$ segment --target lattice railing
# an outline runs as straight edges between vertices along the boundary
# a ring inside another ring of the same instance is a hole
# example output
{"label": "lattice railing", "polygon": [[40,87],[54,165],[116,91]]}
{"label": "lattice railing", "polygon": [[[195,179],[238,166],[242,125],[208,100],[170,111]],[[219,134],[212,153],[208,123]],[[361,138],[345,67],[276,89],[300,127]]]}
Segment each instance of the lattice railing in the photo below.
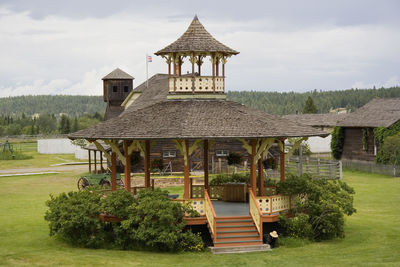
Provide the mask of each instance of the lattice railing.
{"label": "lattice railing", "polygon": [[258,204],[258,202],[253,193],[252,190],[249,190],[249,208],[250,214],[254,222],[257,229],[260,234],[261,237],[262,235],[262,213]]}
{"label": "lattice railing", "polygon": [[271,215],[272,213],[276,213],[281,211],[288,210],[291,208],[291,196],[285,195],[276,195],[274,196],[260,196],[256,197],[256,199],[262,213]]}
{"label": "lattice railing", "polygon": [[[171,199],[174,201],[181,202],[182,204],[189,203],[193,208],[195,210],[201,215],[199,216],[204,216],[206,215],[205,210],[205,200],[201,198],[196,198],[192,199],[187,199],[189,200],[181,199]],[[184,214],[187,215],[189,214]]]}
{"label": "lattice railing", "polygon": [[212,185],[214,186],[209,186],[209,195],[210,199],[216,199],[220,200],[223,199],[224,190],[224,186],[222,185]]}
{"label": "lattice railing", "polygon": [[191,198],[204,198],[204,185],[191,185]]}

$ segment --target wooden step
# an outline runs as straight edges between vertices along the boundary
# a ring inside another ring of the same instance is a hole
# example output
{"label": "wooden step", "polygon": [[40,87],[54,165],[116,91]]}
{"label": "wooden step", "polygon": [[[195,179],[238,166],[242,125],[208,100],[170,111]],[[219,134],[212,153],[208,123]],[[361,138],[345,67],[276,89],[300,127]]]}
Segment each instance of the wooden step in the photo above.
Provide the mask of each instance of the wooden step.
{"label": "wooden step", "polygon": [[238,246],[248,246],[257,245],[261,245],[263,244],[261,240],[245,240],[241,241],[222,241],[216,242],[214,243],[214,247],[221,247]]}
{"label": "wooden step", "polygon": [[217,238],[224,237],[228,237],[233,236],[237,237],[239,236],[254,235],[258,235],[258,231],[256,230],[232,230],[228,231],[217,231]]}
{"label": "wooden step", "polygon": [[221,221],[238,220],[252,220],[251,216],[226,216],[224,217],[218,217],[217,216],[216,221],[220,222]]}
{"label": "wooden step", "polygon": [[220,226],[230,225],[231,226],[235,226],[239,225],[237,226],[248,224],[253,224],[253,221],[251,220],[229,220],[225,221],[217,221],[216,223],[217,227]]}
{"label": "wooden step", "polygon": [[259,235],[244,235],[240,236],[221,236],[223,237],[217,236],[216,242],[233,241],[243,241],[256,240],[260,240]]}
{"label": "wooden step", "polygon": [[217,226],[217,234],[218,232],[233,231],[240,231],[253,230],[257,230],[255,226],[253,225],[244,225],[240,226]]}
{"label": "wooden step", "polygon": [[257,245],[237,246],[217,247],[211,247],[209,248],[212,253],[215,254],[223,254],[242,253],[250,252],[265,251],[269,251],[271,250],[269,245],[268,244],[265,244],[261,245]]}

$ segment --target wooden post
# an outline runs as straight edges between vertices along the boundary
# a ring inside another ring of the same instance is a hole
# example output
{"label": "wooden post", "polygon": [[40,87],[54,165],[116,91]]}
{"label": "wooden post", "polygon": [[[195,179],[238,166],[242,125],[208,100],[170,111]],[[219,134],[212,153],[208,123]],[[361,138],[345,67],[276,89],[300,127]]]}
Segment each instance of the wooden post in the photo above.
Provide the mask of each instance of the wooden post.
{"label": "wooden post", "polygon": [[145,148],[144,159],[145,183],[144,183],[146,188],[150,187],[150,142],[149,140],[145,140]]}
{"label": "wooden post", "polygon": [[216,59],[215,68],[216,66],[216,76],[219,76],[219,61],[220,60]]}
{"label": "wooden post", "polygon": [[97,160],[96,155],[97,157],[97,152],[98,151],[94,150],[94,168],[96,175],[97,173]]}
{"label": "wooden post", "polygon": [[100,151],[100,168],[102,173],[104,173],[103,162],[103,152]]}
{"label": "wooden post", "polygon": [[203,145],[204,161],[203,159],[204,173],[204,187],[207,191],[209,187],[209,174],[208,157],[208,140],[204,140]]}
{"label": "wooden post", "polygon": [[284,139],[282,142],[282,150],[284,151],[280,151],[280,180],[282,183],[285,179],[285,154],[284,149],[285,151]]}
{"label": "wooden post", "polygon": [[130,156],[128,153],[128,149],[130,142],[126,140],[124,140],[123,144],[125,160],[126,160],[125,169],[125,182],[124,180],[125,185],[125,189],[129,192],[131,191],[131,176],[130,178],[131,168]]}
{"label": "wooden post", "polygon": [[218,158],[218,173],[222,173],[222,159],[220,158]]}
{"label": "wooden post", "polygon": [[259,190],[259,196],[263,196],[264,194],[264,177],[263,160],[263,153],[261,153],[260,159],[258,161],[258,166]]}
{"label": "wooden post", "polygon": [[117,153],[113,152],[111,154],[111,189],[112,191],[116,191],[116,175],[117,177],[116,170],[116,166],[117,162],[116,158],[116,154]]}
{"label": "wooden post", "polygon": [[88,150],[88,154],[89,168],[89,173],[91,173],[91,154],[90,150]]}
{"label": "wooden post", "polygon": [[171,75],[171,60],[168,64],[168,77],[172,76]]}
{"label": "wooden post", "polygon": [[[186,155],[184,157],[184,195],[184,199],[189,199],[190,195],[190,191],[189,176],[190,176],[189,169],[189,146],[188,141],[189,140],[185,139],[183,144],[185,148],[184,151]],[[186,161],[185,159],[186,157]]]}
{"label": "wooden post", "polygon": [[223,90],[225,90],[225,63],[224,62],[226,61],[223,61],[222,68],[222,72],[223,86]]}
{"label": "wooden post", "polygon": [[252,190],[255,195],[256,193],[256,171],[256,165],[257,165],[255,161],[256,149],[256,139],[251,139],[250,144],[252,149],[252,153],[250,155],[250,178],[251,190]]}
{"label": "wooden post", "polygon": [[198,68],[198,73],[200,77],[201,75],[201,57],[199,54],[198,59],[198,64],[197,62]]}

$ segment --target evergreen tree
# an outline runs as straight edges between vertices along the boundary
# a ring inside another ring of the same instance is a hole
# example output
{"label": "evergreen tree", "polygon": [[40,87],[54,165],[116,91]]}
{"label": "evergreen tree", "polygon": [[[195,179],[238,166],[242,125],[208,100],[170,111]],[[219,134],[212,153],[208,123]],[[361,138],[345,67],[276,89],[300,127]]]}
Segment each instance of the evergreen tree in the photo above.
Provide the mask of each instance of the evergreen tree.
{"label": "evergreen tree", "polygon": [[315,104],[314,103],[313,98],[310,96],[309,95],[305,103],[303,110],[303,114],[314,114],[318,112],[318,110]]}
{"label": "evergreen tree", "polygon": [[74,132],[78,131],[79,127],[78,124],[78,120],[76,116],[75,116],[72,128],[72,132]]}

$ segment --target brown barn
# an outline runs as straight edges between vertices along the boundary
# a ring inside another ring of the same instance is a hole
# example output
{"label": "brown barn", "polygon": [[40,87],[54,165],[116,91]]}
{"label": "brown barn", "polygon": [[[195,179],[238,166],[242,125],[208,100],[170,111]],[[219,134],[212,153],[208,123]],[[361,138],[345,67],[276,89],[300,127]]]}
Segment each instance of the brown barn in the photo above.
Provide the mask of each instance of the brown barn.
{"label": "brown barn", "polygon": [[374,133],[374,129],[378,127],[389,127],[391,126],[400,120],[400,98],[388,98],[386,99],[375,99],[369,102],[365,105],[354,112],[347,115],[338,125],[339,126],[344,128],[344,139],[342,159],[369,161],[375,161],[377,153],[379,149],[375,141]]}

